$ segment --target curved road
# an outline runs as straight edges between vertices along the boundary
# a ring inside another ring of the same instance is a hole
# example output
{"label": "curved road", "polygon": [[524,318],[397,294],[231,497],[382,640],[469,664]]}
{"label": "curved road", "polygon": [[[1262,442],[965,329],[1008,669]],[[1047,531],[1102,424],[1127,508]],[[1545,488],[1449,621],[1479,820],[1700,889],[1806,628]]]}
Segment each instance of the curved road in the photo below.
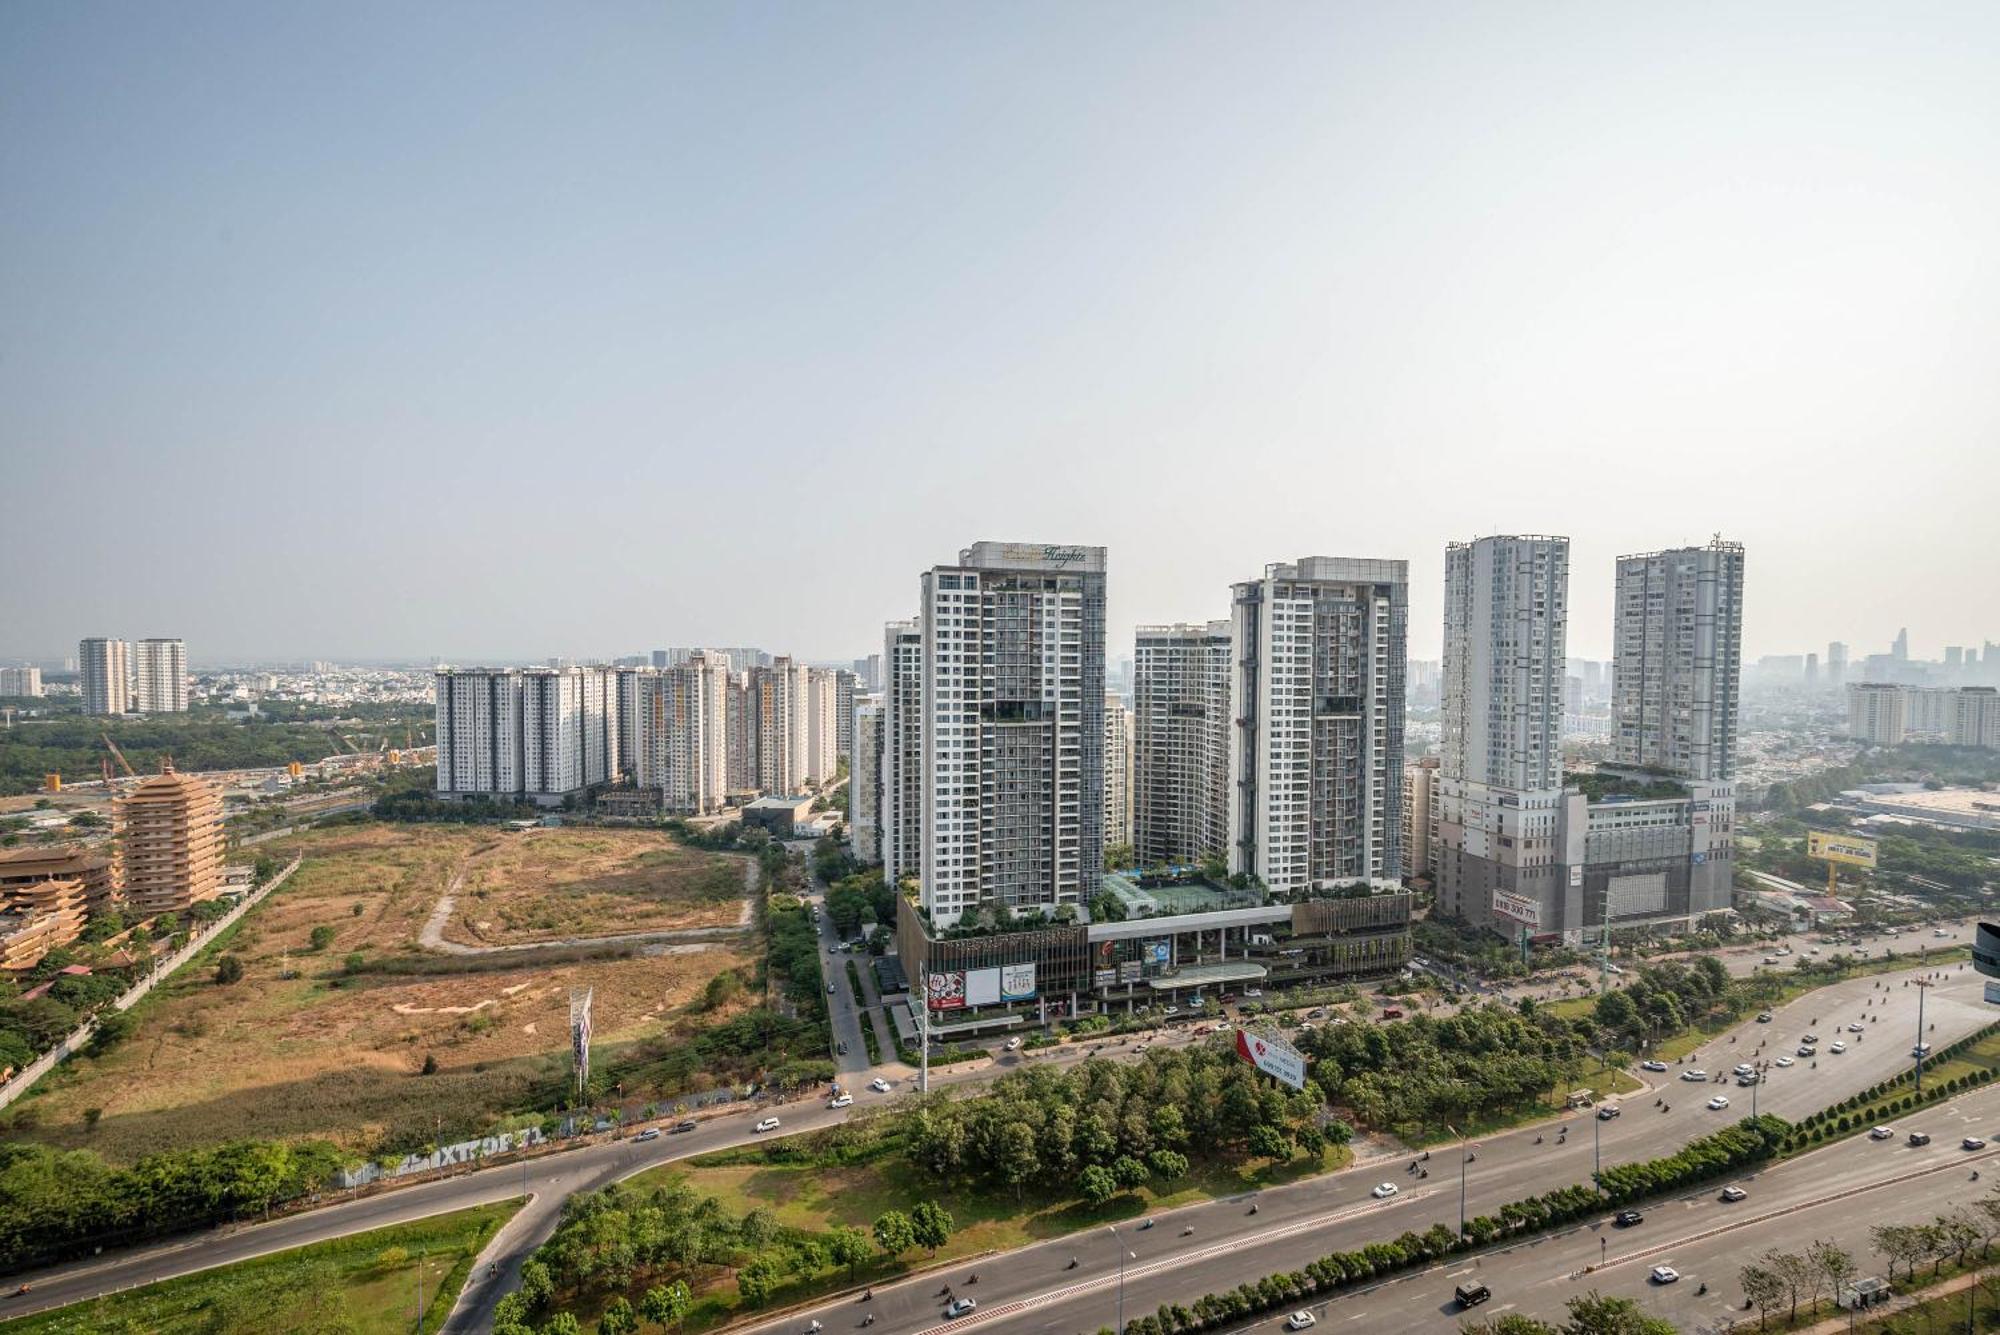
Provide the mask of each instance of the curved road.
{"label": "curved road", "polygon": [[[471,1332],[487,1328],[493,1303],[514,1283],[520,1260],[553,1229],[563,1200],[683,1157],[750,1142],[755,1120],[776,1111],[789,1135],[888,1106],[892,1097],[858,1091],[855,1108],[832,1112],[816,1099],[733,1112],[705,1121],[693,1132],[641,1144],[626,1140],[559,1153],[522,1165],[497,1166],[323,1207],[264,1224],[205,1233],[17,1278],[33,1285],[32,1295],[4,1313],[11,1317],[295,1246],[521,1195],[525,1183],[531,1202],[487,1249],[446,1329]],[[1701,1052],[1710,1069],[1725,1069],[1764,1042],[1794,1041],[1816,1017],[1825,1047],[1833,1020],[1882,1013],[1847,1054],[1776,1071],[1758,1094],[1759,1110],[1795,1118],[1906,1068],[1915,1028],[1916,989],[1902,987],[1906,973],[1835,983],[1781,1009],[1770,1026],[1748,1022]],[[1573,1114],[1568,1144],[1535,1144],[1535,1128],[1512,1131],[1479,1146],[1465,1182],[1469,1214],[1561,1184],[1589,1179],[1594,1132],[1607,1162],[1659,1155],[1749,1108],[1709,1114],[1698,1105],[1712,1088],[1668,1083],[1671,1113],[1654,1112],[1649,1094],[1628,1096],[1629,1112],[1609,1123]],[[1212,1202],[1173,1212],[1170,1232],[1150,1231],[1146,1239],[1164,1241],[1193,1226],[1188,1245],[1259,1246],[1255,1261],[1232,1261],[1244,1279],[1267,1272],[1262,1242],[1277,1230],[1292,1227],[1315,1256],[1338,1245],[1340,1221],[1381,1213],[1367,1189],[1382,1179],[1411,1182],[1397,1165],[1376,1163],[1262,1193],[1254,1222],[1240,1201]],[[1117,1252],[1102,1232],[1049,1243],[984,1262],[979,1296],[1000,1298],[1013,1283],[1027,1296],[1062,1284],[1062,1264],[1071,1253],[1100,1273]],[[1936,1026],[1932,1039],[1940,1047],[1990,1022],[1981,979],[1954,965],[1945,983],[1929,991],[1926,1020]],[[928,1298],[939,1282],[933,1276],[885,1289],[877,1295],[879,1335],[928,1328],[938,1318]],[[1433,1151],[1430,1180],[1406,1188],[1391,1210],[1423,1201],[1427,1210],[1458,1212],[1448,1150]],[[983,1083],[1018,1060],[932,1075],[939,1086]],[[851,1321],[851,1302],[833,1301],[797,1315],[797,1323]],[[1096,1049],[1072,1043],[1032,1060],[1066,1065],[1086,1059]],[[1193,1297],[1213,1286],[1185,1271],[1174,1280],[1177,1297]],[[1129,1051],[1130,1043],[1106,1041],[1109,1056]],[[1382,1236],[1373,1220],[1363,1231]],[[1731,1085],[1729,1098],[1749,1094]]]}

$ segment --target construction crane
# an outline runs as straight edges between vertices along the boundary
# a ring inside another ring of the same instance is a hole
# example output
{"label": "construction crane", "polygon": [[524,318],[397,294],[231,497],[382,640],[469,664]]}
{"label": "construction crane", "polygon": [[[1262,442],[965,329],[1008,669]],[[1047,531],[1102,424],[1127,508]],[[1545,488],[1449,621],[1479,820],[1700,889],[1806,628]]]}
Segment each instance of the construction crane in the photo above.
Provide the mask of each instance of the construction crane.
{"label": "construction crane", "polygon": [[109,736],[108,732],[101,732],[101,737],[106,747],[119,764],[127,776],[135,779],[139,777],[130,762]]}

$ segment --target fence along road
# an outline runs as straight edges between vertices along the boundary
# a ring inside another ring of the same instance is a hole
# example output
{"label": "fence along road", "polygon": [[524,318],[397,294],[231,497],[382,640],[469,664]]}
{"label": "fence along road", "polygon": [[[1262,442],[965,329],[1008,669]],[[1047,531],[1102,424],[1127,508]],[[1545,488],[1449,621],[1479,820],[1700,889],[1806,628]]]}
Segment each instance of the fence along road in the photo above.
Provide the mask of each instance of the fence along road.
{"label": "fence along road", "polygon": [[[110,1004],[120,1012],[130,1009],[156,986],[184,966],[264,898],[285,882],[301,862],[296,855],[292,862],[241,899],[235,907],[191,937],[187,945],[156,966]],[[39,1057],[0,1088],[0,1109],[8,1106],[56,1066],[87,1045],[97,1028],[95,1016],[89,1017],[51,1049]]]}

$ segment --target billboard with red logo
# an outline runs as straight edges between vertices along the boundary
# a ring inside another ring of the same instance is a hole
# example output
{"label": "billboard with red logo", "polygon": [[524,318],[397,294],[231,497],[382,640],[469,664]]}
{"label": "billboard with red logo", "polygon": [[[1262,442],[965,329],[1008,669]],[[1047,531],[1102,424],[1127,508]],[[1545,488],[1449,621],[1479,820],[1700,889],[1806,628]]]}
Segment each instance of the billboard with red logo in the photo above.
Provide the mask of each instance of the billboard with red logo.
{"label": "billboard with red logo", "polygon": [[1246,1029],[1239,1029],[1236,1034],[1236,1047],[1238,1055],[1259,1069],[1295,1090],[1302,1089],[1306,1073],[1306,1062],[1302,1054],[1274,1035],[1254,1033]]}

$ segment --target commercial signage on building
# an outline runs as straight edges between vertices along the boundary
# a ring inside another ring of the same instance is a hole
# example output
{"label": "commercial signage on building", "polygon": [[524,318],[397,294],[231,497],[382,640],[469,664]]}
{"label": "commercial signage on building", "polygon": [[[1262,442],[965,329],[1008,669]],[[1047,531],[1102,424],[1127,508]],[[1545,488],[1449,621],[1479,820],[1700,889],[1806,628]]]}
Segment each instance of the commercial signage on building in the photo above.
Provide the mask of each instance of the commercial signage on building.
{"label": "commercial signage on building", "polygon": [[1119,967],[1118,974],[1120,982],[1132,983],[1141,980],[1143,968],[1141,963],[1136,961],[1122,963]]}
{"label": "commercial signage on building", "polygon": [[1865,837],[1810,830],[1807,837],[1807,857],[1838,863],[1869,868],[1876,868],[1878,846],[1875,840]]}
{"label": "commercial signage on building", "polygon": [[1494,913],[1525,926],[1540,928],[1540,905],[1538,900],[1495,890],[1493,894],[1492,904]]}
{"label": "commercial signage on building", "polygon": [[1236,1046],[1239,1057],[1293,1089],[1301,1090],[1305,1081],[1306,1067],[1304,1056],[1274,1035],[1239,1029],[1236,1035]]}
{"label": "commercial signage on building", "polygon": [[1097,556],[1098,549],[1081,546],[1049,544],[1002,544],[1001,559],[1011,565],[1035,568],[1045,567],[1059,569],[1079,568],[1087,570],[1101,568],[1101,557]]}
{"label": "commercial signage on building", "polygon": [[1034,962],[1004,966],[1000,969],[999,992],[1003,1001],[1014,1001],[1032,999],[1037,993],[1037,967]]}
{"label": "commercial signage on building", "polygon": [[960,1009],[966,1005],[967,975],[965,971],[942,971],[928,974],[927,990],[930,1009]]}
{"label": "commercial signage on building", "polygon": [[1145,947],[1147,959],[1156,966],[1164,966],[1169,963],[1171,956],[1171,947],[1169,941],[1161,939],[1146,943]]}
{"label": "commercial signage on building", "polygon": [[1094,985],[1099,988],[1106,988],[1114,985],[1118,979],[1118,971],[1114,969],[1099,969],[1094,972]]}

